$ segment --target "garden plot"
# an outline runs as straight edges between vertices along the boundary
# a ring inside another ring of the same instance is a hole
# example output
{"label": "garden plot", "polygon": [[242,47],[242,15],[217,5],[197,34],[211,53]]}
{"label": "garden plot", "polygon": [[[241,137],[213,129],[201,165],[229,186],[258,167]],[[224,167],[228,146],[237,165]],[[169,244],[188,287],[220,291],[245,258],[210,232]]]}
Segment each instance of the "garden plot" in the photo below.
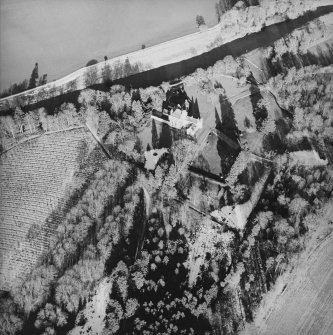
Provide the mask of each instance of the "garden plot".
{"label": "garden plot", "polygon": [[51,213],[62,205],[68,192],[68,187],[72,182],[74,174],[79,168],[81,161],[81,149],[90,137],[85,130],[74,130],[66,132],[56,133],[42,136],[34,140],[21,144],[0,157],[0,259],[0,289],[10,289],[10,283],[14,282],[15,278],[28,272],[48,246],[48,241],[55,228],[55,223],[49,224],[47,220]]}

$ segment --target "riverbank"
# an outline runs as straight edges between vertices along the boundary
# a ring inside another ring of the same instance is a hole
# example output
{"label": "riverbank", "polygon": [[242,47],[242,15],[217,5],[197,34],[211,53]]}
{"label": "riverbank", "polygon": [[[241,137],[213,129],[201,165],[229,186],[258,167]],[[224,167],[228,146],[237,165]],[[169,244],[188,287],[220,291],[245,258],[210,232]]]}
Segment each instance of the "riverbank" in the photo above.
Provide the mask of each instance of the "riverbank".
{"label": "riverbank", "polygon": [[[107,61],[96,64],[87,68],[82,68],[60,79],[40,87],[11,96],[0,100],[0,110],[4,110],[12,107],[16,103],[15,99],[22,98],[29,102],[20,102],[19,105],[29,105],[38,101],[48,99],[72,91],[84,89],[88,86],[86,78],[88,73],[92,71],[96,73],[95,84],[103,82],[103,69],[108,65],[111,69],[120,64],[124,64],[127,58],[131,64],[140,64],[143,71],[150,69],[155,69],[172,64],[178,63],[182,66],[181,62],[191,59],[195,59],[208,52],[217,51],[216,47],[212,50],[212,46],[218,43],[222,46],[237,40],[239,43],[239,47],[248,40],[248,37],[244,38],[248,32],[240,31],[233,36],[228,35],[224,36],[221,30],[221,23],[209,29],[192,34],[163,43],[154,46],[114,58]],[[310,15],[308,14],[304,16],[303,24],[309,20],[323,15],[332,10],[331,6],[319,8]],[[274,22],[284,21],[286,18],[283,14],[280,18],[274,14]],[[201,65],[194,62],[192,67],[204,67],[205,64]],[[295,28],[292,24],[295,20],[285,23]],[[37,97],[39,92],[43,92],[42,98]],[[262,26],[251,29],[260,31]],[[272,22],[272,17],[268,17],[269,22]],[[230,54],[230,51],[226,50],[226,54]],[[287,33],[286,32],[282,29],[282,34]],[[69,88],[67,84],[73,84]],[[218,54],[214,56],[220,57]],[[257,47],[261,45],[254,45]],[[262,37],[259,42],[264,38]]]}

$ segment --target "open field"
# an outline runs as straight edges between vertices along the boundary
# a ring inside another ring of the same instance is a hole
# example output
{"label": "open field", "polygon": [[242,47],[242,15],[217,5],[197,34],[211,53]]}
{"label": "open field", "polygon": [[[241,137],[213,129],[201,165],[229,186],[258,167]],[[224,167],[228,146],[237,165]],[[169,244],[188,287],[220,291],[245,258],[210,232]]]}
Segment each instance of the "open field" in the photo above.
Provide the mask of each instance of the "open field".
{"label": "open field", "polygon": [[332,333],[333,325],[333,270],[332,266],[333,262],[333,235],[331,234],[308,258],[304,267],[300,273],[296,274],[296,278],[288,285],[278,305],[276,310],[272,312],[267,321],[266,329],[256,334],[269,335],[280,335],[284,334],[305,335],[328,335]]}
{"label": "open field", "polygon": [[332,333],[333,325],[333,270],[332,266],[333,262],[333,229],[331,224],[329,223],[332,217],[333,211],[332,201],[326,205],[323,216],[317,223],[319,227],[312,231],[306,249],[292,264],[294,264],[292,268],[281,276],[277,281],[271,292],[267,293],[255,317],[254,323],[247,324],[245,330],[241,332],[241,335],[283,335],[287,334],[300,335],[328,335]]}
{"label": "open field", "polygon": [[75,173],[79,168],[81,161],[81,151],[89,137],[85,129],[64,132],[60,132],[42,136],[19,145],[1,156],[0,161],[0,276],[0,289],[7,289],[17,276],[27,272],[36,262],[48,245],[48,240],[56,227],[48,225],[47,219],[63,202]]}
{"label": "open field", "polygon": [[213,133],[207,138],[206,143],[203,143],[201,149],[198,154],[198,159],[194,162],[193,166],[197,167],[204,170],[205,171],[210,172],[216,175],[220,175],[221,172],[222,174],[221,165],[221,160],[218,154],[217,147],[218,137]]}

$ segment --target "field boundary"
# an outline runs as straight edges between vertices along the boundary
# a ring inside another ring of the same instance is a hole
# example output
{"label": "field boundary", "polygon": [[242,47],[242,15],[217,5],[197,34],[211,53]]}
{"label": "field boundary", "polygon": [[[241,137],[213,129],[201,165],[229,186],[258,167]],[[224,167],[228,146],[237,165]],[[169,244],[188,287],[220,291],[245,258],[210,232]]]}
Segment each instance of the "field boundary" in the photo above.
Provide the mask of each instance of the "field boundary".
{"label": "field boundary", "polygon": [[25,139],[21,140],[17,143],[9,148],[0,153],[0,157],[4,155],[6,153],[20,145],[32,140],[39,138],[45,135],[49,135],[61,132],[69,131],[77,129],[86,128],[85,126],[74,126],[76,127],[72,127],[64,129],[53,131],[51,131],[45,132],[41,134],[33,135]]}

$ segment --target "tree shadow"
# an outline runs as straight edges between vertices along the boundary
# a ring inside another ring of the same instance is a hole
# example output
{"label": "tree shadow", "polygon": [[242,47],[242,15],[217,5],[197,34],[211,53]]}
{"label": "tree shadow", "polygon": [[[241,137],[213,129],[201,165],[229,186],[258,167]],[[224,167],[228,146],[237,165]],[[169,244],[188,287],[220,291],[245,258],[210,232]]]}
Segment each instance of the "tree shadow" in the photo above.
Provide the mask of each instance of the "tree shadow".
{"label": "tree shadow", "polygon": [[222,132],[230,139],[234,142],[238,143],[239,137],[239,133],[238,128],[236,124],[233,108],[226,94],[222,93],[223,94],[219,94],[219,100],[221,112],[221,118],[220,123],[217,123],[217,127],[216,129]]}
{"label": "tree shadow", "polygon": [[262,126],[263,121],[267,118],[268,114],[266,109],[264,106],[260,106],[259,102],[263,97],[257,84],[257,83],[252,80],[251,76],[249,77],[251,84],[249,89],[250,93],[250,99],[252,107],[254,118],[255,116],[257,131],[258,129],[259,131]]}
{"label": "tree shadow", "polygon": [[315,53],[310,51],[309,50],[306,54],[302,55],[302,59],[305,64],[308,65],[316,64],[317,65],[327,66],[332,64],[333,62],[333,46],[326,43],[324,48],[319,48],[318,46]]}
{"label": "tree shadow", "polygon": [[200,111],[199,112],[199,107],[197,99],[197,97],[194,101],[193,96],[192,96],[190,105],[188,115],[194,118],[199,119],[201,118]]}
{"label": "tree shadow", "polygon": [[162,125],[162,130],[160,134],[159,141],[159,148],[170,148],[172,145],[173,139],[172,132],[169,125],[168,125],[164,123]]}
{"label": "tree shadow", "polygon": [[198,156],[197,162],[197,166],[201,169],[208,172],[212,172],[211,171],[209,163],[203,155],[201,152]]}
{"label": "tree shadow", "polygon": [[152,119],[152,125],[151,129],[152,137],[152,145],[153,149],[155,149],[159,148],[159,139],[157,130],[156,123],[155,119]]}
{"label": "tree shadow", "polygon": [[217,150],[221,160],[221,170],[223,176],[227,175],[239,152],[240,152],[240,148],[238,143],[239,137],[239,132],[235,121],[233,109],[231,104],[228,100],[225,94],[220,94],[219,97],[222,119],[215,107],[215,122],[216,134],[218,138],[217,143]]}

